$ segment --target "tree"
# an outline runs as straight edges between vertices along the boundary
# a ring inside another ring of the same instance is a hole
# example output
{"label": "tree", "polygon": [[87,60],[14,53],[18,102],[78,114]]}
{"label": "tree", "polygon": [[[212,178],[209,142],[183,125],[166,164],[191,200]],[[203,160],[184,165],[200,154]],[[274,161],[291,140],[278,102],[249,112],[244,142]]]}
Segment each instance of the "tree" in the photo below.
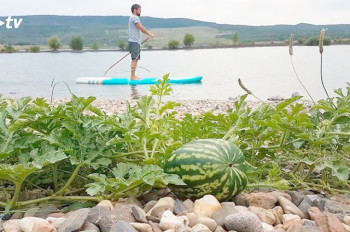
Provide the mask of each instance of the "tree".
{"label": "tree", "polygon": [[233,44],[237,46],[239,41],[239,35],[236,31],[233,37]]}
{"label": "tree", "polygon": [[179,41],[175,40],[170,40],[168,43],[168,48],[170,49],[174,49],[178,48],[179,44]]}
{"label": "tree", "polygon": [[118,45],[120,49],[124,51],[124,49],[125,51],[127,47],[127,43],[125,41],[121,40],[120,42],[119,40],[119,45]]}
{"label": "tree", "polygon": [[71,41],[69,45],[73,50],[82,50],[83,48],[83,41],[81,37],[79,36],[74,36]]}
{"label": "tree", "polygon": [[55,51],[59,49],[60,47],[60,41],[58,37],[56,36],[54,36],[50,38],[49,41],[49,46],[51,49]]}
{"label": "tree", "polygon": [[186,47],[191,47],[193,44],[195,40],[195,37],[191,34],[189,34],[187,33],[184,38],[183,42]]}

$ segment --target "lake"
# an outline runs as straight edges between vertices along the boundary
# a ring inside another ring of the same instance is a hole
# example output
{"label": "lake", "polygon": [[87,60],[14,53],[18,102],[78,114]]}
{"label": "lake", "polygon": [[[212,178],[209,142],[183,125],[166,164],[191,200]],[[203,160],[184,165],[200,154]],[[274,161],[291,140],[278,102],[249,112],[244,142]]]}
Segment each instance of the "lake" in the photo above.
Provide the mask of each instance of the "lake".
{"label": "lake", "polygon": [[[170,99],[216,99],[223,100],[245,94],[238,84],[238,77],[242,80],[243,84],[257,96],[264,99],[274,96],[290,97],[295,91],[309,99],[307,95],[295,76],[288,51],[288,46],[282,47],[259,47],[237,48],[178,50],[172,51],[164,50],[142,51],[137,74],[141,77],[161,77],[165,74],[170,73],[170,78],[203,75],[202,84],[172,85],[173,91]],[[76,84],[74,80],[78,77],[101,77],[108,68],[127,53],[118,51],[112,52],[101,51],[97,52],[83,52],[79,53],[67,52],[49,53],[51,52],[0,54],[0,93],[5,96],[15,98],[26,96],[50,98],[52,90],[51,86],[52,82],[65,82],[76,96],[95,96],[99,98],[107,98],[128,99],[137,97],[141,95],[149,95],[149,85],[129,86],[112,86]],[[345,89],[346,83],[350,81],[350,46],[342,45],[324,47],[323,60],[323,79],[329,93],[334,97],[333,90],[339,88]],[[299,77],[312,95],[314,99],[326,98],[320,80],[320,55],[318,47],[295,46],[293,60]],[[128,77],[130,73],[130,57],[127,57],[107,74],[112,77]],[[61,83],[56,86],[53,96],[57,98],[65,98],[71,96],[65,84]]]}

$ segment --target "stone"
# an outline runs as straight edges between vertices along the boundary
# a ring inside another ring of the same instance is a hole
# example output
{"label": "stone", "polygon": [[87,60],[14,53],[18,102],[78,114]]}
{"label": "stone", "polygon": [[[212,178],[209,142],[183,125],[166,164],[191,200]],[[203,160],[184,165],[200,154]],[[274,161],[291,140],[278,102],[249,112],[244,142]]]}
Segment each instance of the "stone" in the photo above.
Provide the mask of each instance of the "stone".
{"label": "stone", "polygon": [[280,196],[277,198],[279,203],[283,209],[286,214],[294,214],[300,216],[301,218],[305,218],[305,216],[301,210],[294,204],[290,201],[284,197],[282,196]]}
{"label": "stone", "polygon": [[187,208],[183,203],[181,200],[177,199],[175,199],[174,209],[174,213],[177,215],[186,215],[187,212],[188,214],[188,210]]}
{"label": "stone", "polygon": [[304,199],[299,205],[298,207],[303,214],[304,214],[305,218],[310,219],[310,214],[309,216],[308,209],[312,206],[312,202],[308,199]]}
{"label": "stone", "polygon": [[311,220],[305,219],[301,220],[303,221],[303,225],[306,226],[317,227],[317,226],[316,222]]}
{"label": "stone", "polygon": [[214,232],[226,232],[226,231],[223,227],[219,226],[217,226]]}
{"label": "stone", "polygon": [[144,223],[130,223],[130,225],[131,225],[139,232],[153,232],[151,225]]}
{"label": "stone", "polygon": [[248,207],[249,205],[249,201],[247,200],[247,196],[250,194],[245,193],[241,193],[234,198],[234,202],[236,205]]}
{"label": "stone", "polygon": [[282,219],[283,224],[284,224],[289,221],[291,220],[295,220],[296,219],[301,220],[300,216],[292,214],[283,214]]}
{"label": "stone", "polygon": [[262,227],[264,232],[269,232],[274,230],[274,227],[272,225],[262,222]]}
{"label": "stone", "polygon": [[296,225],[300,225],[303,226],[303,223],[301,219],[292,219],[294,220],[290,220],[286,221],[283,225],[283,228],[287,231]]}
{"label": "stone", "polygon": [[117,203],[116,203],[114,207],[117,208],[120,204],[123,208],[124,207],[128,205],[130,208],[135,205],[141,208],[142,208],[142,205],[139,200],[134,197],[130,197],[126,198],[123,198],[119,199]]}
{"label": "stone", "polygon": [[[297,206],[299,206],[302,201],[306,198],[308,199],[307,196],[306,196],[303,194],[297,191],[287,191],[287,193],[291,196],[292,200],[293,203]],[[310,201],[311,203],[311,200]]]}
{"label": "stone", "polygon": [[148,220],[146,218],[146,212],[144,210],[137,206],[134,206],[130,209],[132,209],[133,215],[135,218],[137,222],[146,223],[148,223]]}
{"label": "stone", "polygon": [[20,220],[20,227],[22,231],[27,232],[32,232],[32,230],[34,226],[34,224],[38,222],[43,223],[50,224],[47,221],[41,218],[31,217],[25,217]]}
{"label": "stone", "polygon": [[292,226],[286,231],[289,232],[303,232],[304,227],[303,226],[299,224],[296,224]]}
{"label": "stone", "polygon": [[111,201],[107,200],[103,200],[99,202],[96,206],[107,207],[111,210],[114,210],[114,207]]}
{"label": "stone", "polygon": [[193,211],[196,215],[201,216],[208,217],[212,217],[212,216],[217,210],[221,208],[221,204],[220,203],[214,196],[210,195],[206,195],[201,198],[196,200],[194,203],[194,209]]}
{"label": "stone", "polygon": [[248,208],[244,206],[235,206],[235,210],[237,210],[239,212],[249,212]]}
{"label": "stone", "polygon": [[174,207],[175,203],[175,201],[173,198],[169,197],[165,197],[160,199],[159,200],[154,206],[147,214],[148,215],[155,216],[153,217],[161,218],[163,214],[165,211],[169,211],[173,212]]}
{"label": "stone", "polygon": [[24,213],[22,212],[15,212],[11,217],[11,219],[22,219],[24,217]]}
{"label": "stone", "polygon": [[39,208],[31,208],[29,209],[25,212],[23,217],[34,217],[36,213],[41,209]]}
{"label": "stone", "polygon": [[[99,220],[95,224],[99,227],[102,232],[109,232],[114,224],[115,224],[119,221],[122,221],[130,223],[132,222],[136,222],[136,220],[134,216],[133,215],[132,209],[132,205],[128,204],[119,204],[117,205],[116,205],[114,210],[110,211],[105,211],[101,212],[99,216]],[[90,221],[90,222],[94,223],[91,221]]]}
{"label": "stone", "polygon": [[45,218],[49,215],[53,213],[55,213],[59,212],[59,209],[54,205],[49,205],[45,206],[39,209],[34,215],[36,217]]}
{"label": "stone", "polygon": [[288,193],[279,191],[273,191],[269,193],[277,198],[276,199],[281,196],[285,198],[290,201],[292,201],[292,198]]}
{"label": "stone", "polygon": [[267,209],[271,209],[276,206],[275,205],[277,201],[277,199],[273,194],[264,192],[259,192],[255,193],[251,193],[247,195],[246,196],[247,201],[249,206],[253,206],[262,208]]}
{"label": "stone", "polygon": [[151,221],[149,221],[150,226],[151,225],[153,232],[163,232],[159,227],[159,225],[158,224]]}
{"label": "stone", "polygon": [[344,223],[343,222],[344,229],[345,227],[346,232],[350,232],[350,226]]}
{"label": "stone", "polygon": [[108,232],[137,232],[137,230],[127,222],[122,220],[120,220],[115,224],[113,224],[111,228]]}
{"label": "stone", "polygon": [[336,214],[350,215],[350,205],[345,204],[340,202],[320,197],[313,201],[313,204],[317,207],[322,211],[326,211],[331,213]]}
{"label": "stone", "polygon": [[324,232],[334,232],[332,231],[341,232],[346,232],[346,230],[344,226],[335,215],[328,212],[323,212],[321,213],[317,213],[312,216],[310,215],[316,223],[323,231]]}
{"label": "stone", "polygon": [[278,206],[275,207],[271,210],[270,210],[275,216],[276,220],[275,224],[277,225],[278,224],[282,224],[282,220],[284,212],[283,211],[282,207]]}
{"label": "stone", "polygon": [[187,217],[183,216],[176,216],[169,210],[168,210],[163,213],[163,214],[160,221],[159,226],[163,231],[170,229],[182,228],[183,227],[188,225],[189,220]]}
{"label": "stone", "polygon": [[108,214],[109,211],[110,213],[110,209],[108,207],[102,206],[96,206],[92,208],[91,208],[87,218],[86,220],[94,224],[98,224],[97,223],[102,217],[104,215]]}
{"label": "stone", "polygon": [[86,221],[85,221],[81,229],[83,231],[91,231],[100,232],[100,230],[97,226],[90,222]]}
{"label": "stone", "polygon": [[82,226],[87,218],[91,209],[87,208],[81,208],[83,209],[79,209],[71,213],[68,217],[58,228],[58,232],[69,232],[79,230]]}
{"label": "stone", "polygon": [[143,208],[146,213],[147,213],[156,205],[157,201],[153,200],[148,202],[147,202],[144,207],[145,208]]}
{"label": "stone", "polygon": [[33,227],[31,232],[57,232],[56,228],[53,225],[46,222],[45,223],[41,222],[36,222],[38,223],[35,223]]}
{"label": "stone", "polygon": [[194,204],[194,202],[190,199],[188,199],[183,202],[183,203],[187,209],[189,213],[190,212],[193,212]]}
{"label": "stone", "polygon": [[236,208],[235,203],[231,202],[225,202],[221,203],[221,208],[216,211],[212,216],[212,217],[216,222],[219,226],[223,226],[225,222],[225,219],[227,216],[238,212]]}
{"label": "stone", "polygon": [[202,224],[209,228],[212,231],[214,231],[218,224],[217,223],[214,219],[206,217],[202,217],[197,215],[193,213],[189,213],[186,215],[189,220],[189,222],[188,226],[191,227],[195,226],[197,224]]}
{"label": "stone", "polygon": [[153,222],[158,223],[160,222],[160,218],[159,218],[152,216],[146,215],[146,219]]}
{"label": "stone", "polygon": [[261,222],[258,216],[253,213],[249,212],[241,212],[243,213],[238,213],[232,214],[226,217],[225,220],[225,227],[229,230],[235,230],[241,232],[264,232]]}
{"label": "stone", "polygon": [[192,228],[192,232],[211,232],[211,230],[209,228],[202,224],[198,224],[193,227]]}
{"label": "stone", "polygon": [[66,219],[66,217],[47,217],[46,220],[48,222],[54,226],[56,228],[58,228]]}
{"label": "stone", "polygon": [[[10,220],[3,222],[2,227],[4,231],[5,232],[20,232],[22,231],[20,225],[21,219],[14,219]],[[1,218],[0,220],[2,220]]]}
{"label": "stone", "polygon": [[248,209],[249,211],[255,214],[259,217],[261,222],[268,223],[266,224],[272,225],[276,223],[276,218],[273,212],[271,208],[270,211],[263,208],[256,207],[252,206],[248,207]]}
{"label": "stone", "polygon": [[303,230],[302,232],[323,232],[319,227],[309,226],[305,226],[304,225]]}
{"label": "stone", "polygon": [[345,216],[343,219],[343,221],[346,223],[344,224],[350,225],[350,216]]}

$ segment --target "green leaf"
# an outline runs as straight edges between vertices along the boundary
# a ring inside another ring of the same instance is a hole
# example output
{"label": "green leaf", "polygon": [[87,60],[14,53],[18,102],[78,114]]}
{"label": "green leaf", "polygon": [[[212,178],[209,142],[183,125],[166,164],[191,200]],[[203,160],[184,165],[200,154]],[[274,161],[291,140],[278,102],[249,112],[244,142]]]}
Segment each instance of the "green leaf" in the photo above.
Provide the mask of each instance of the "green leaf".
{"label": "green leaf", "polygon": [[17,164],[13,165],[5,164],[0,164],[0,179],[3,179],[11,181],[14,183],[20,183],[25,179],[31,174],[38,170],[37,168],[32,166],[29,164]]}

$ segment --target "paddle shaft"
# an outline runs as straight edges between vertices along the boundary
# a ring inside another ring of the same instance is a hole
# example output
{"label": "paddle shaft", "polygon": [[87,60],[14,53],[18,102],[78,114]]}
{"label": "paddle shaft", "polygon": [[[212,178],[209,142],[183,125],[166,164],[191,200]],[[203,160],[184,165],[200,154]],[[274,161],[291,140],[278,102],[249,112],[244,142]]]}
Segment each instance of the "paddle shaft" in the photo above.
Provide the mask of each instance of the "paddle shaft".
{"label": "paddle shaft", "polygon": [[[113,64],[113,65],[108,68],[104,74],[104,76],[115,66],[119,63],[125,58],[132,53],[130,53],[130,52],[128,53],[119,60]],[[141,45],[146,42],[146,41],[150,39],[150,37],[146,38],[141,44]]]}

